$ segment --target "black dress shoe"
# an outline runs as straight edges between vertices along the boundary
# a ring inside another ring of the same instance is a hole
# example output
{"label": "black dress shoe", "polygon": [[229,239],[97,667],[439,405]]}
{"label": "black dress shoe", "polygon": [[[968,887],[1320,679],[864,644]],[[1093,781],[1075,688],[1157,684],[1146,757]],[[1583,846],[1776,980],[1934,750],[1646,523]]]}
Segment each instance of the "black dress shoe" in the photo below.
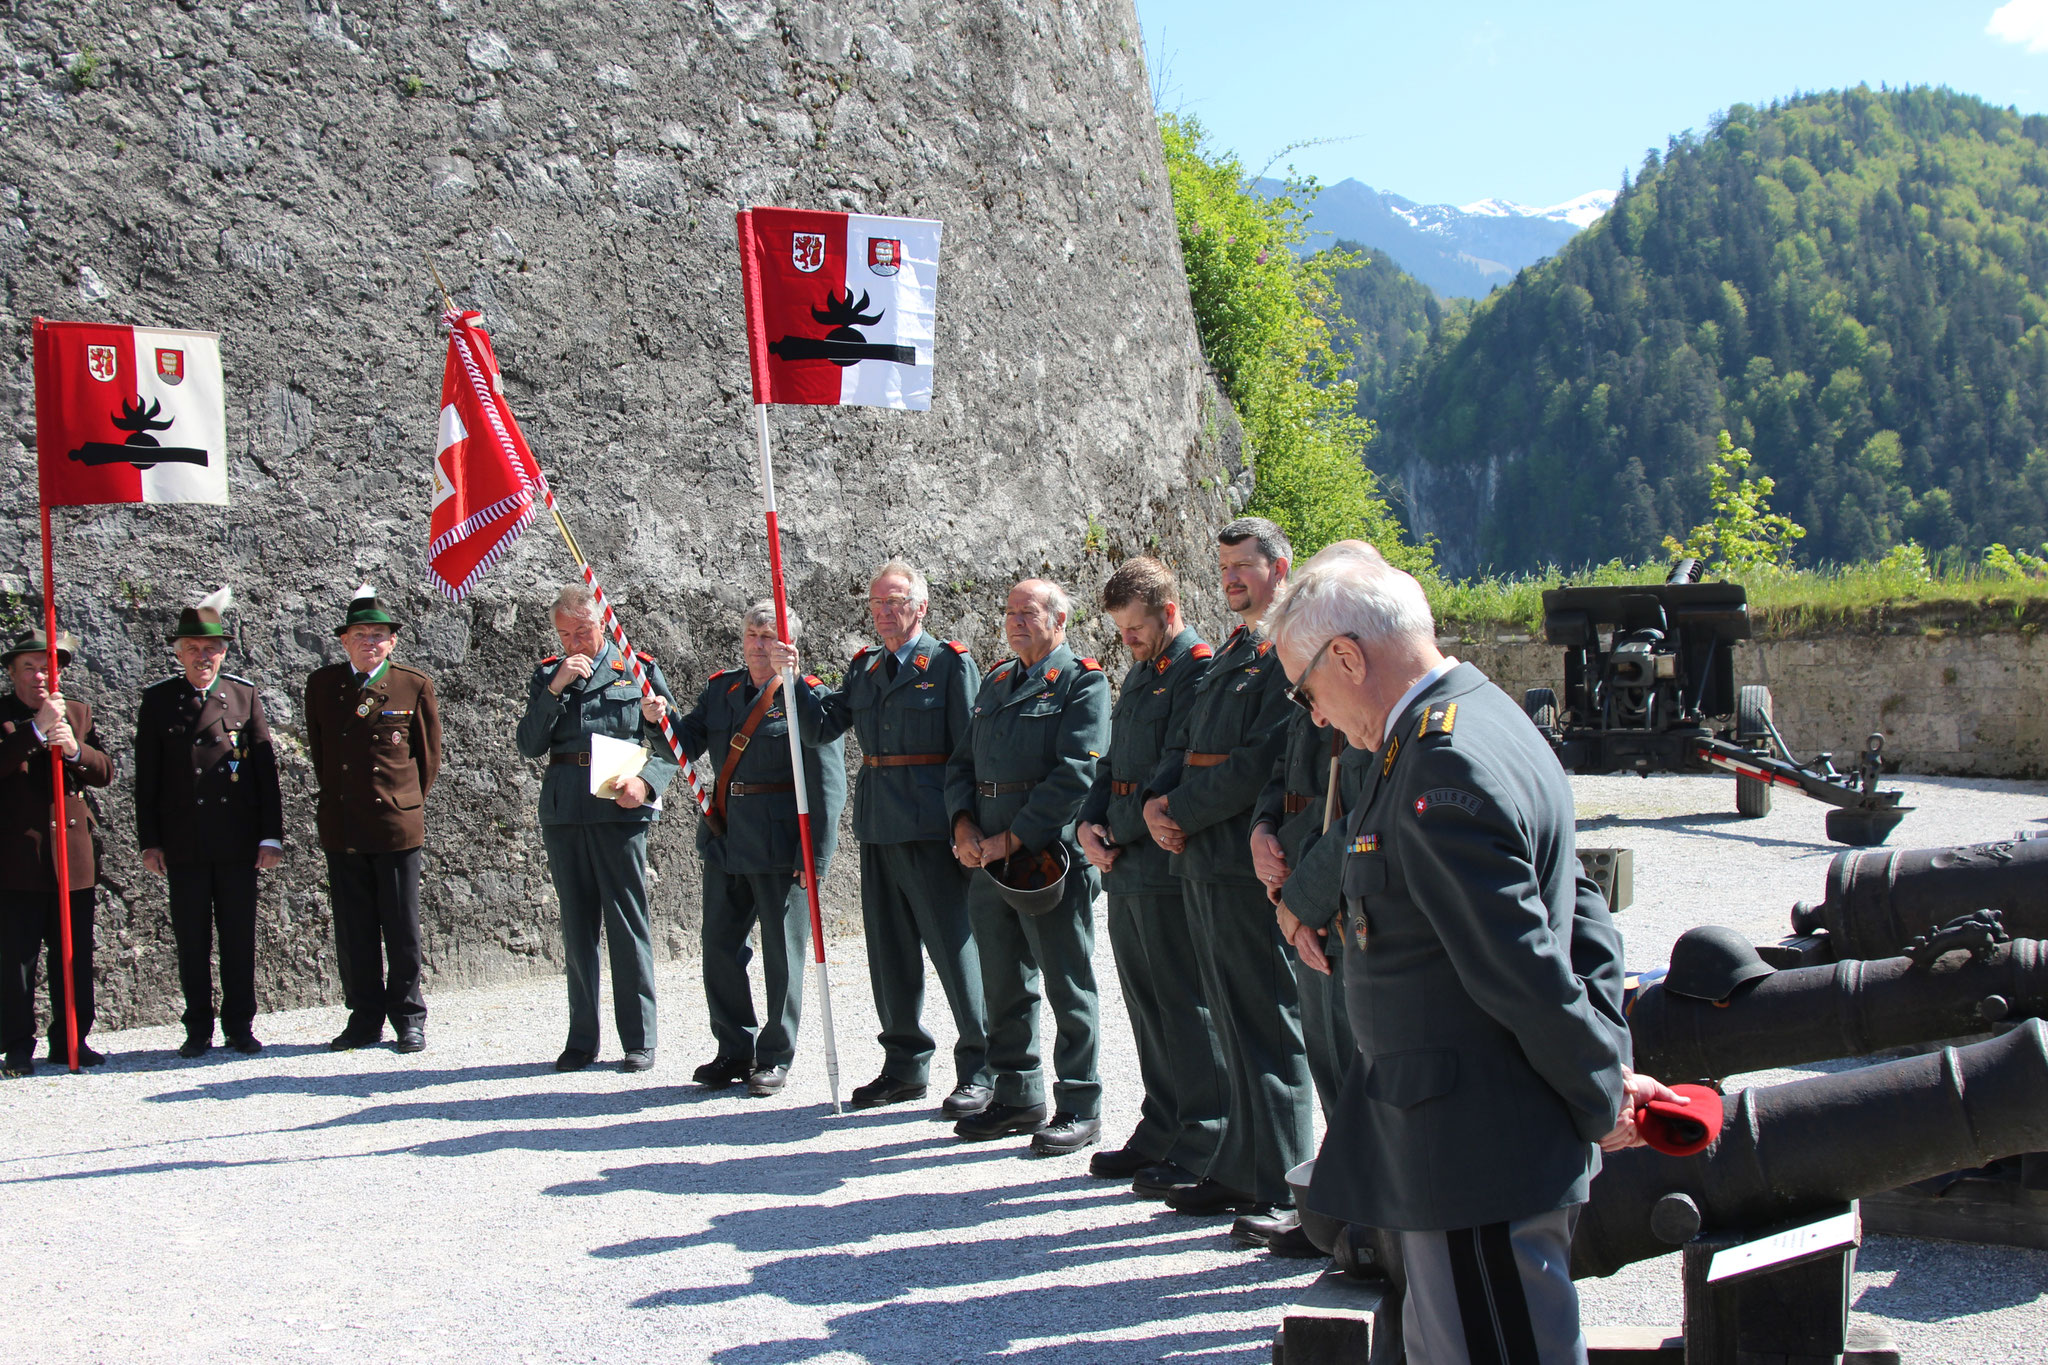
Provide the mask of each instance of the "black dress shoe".
{"label": "black dress shoe", "polygon": [[743,1056],[721,1054],[713,1060],[696,1068],[692,1078],[694,1083],[711,1088],[723,1088],[745,1080],[753,1069],[751,1058]]}
{"label": "black dress shoe", "polygon": [[1176,1163],[1161,1162],[1147,1167],[1137,1173],[1132,1184],[1132,1194],[1145,1199],[1166,1200],[1179,1191],[1190,1189],[1200,1182],[1198,1176]]}
{"label": "black dress shoe", "polygon": [[988,1086],[968,1082],[956,1087],[941,1104],[942,1117],[958,1120],[983,1113],[992,1101],[992,1089]]}
{"label": "black dress shoe", "polygon": [[1066,1111],[1057,1111],[1047,1124],[1033,1135],[1030,1146],[1033,1153],[1042,1156],[1053,1156],[1069,1154],[1099,1142],[1101,1125],[1098,1118],[1083,1118]]}
{"label": "black dress shoe", "polygon": [[1155,1164],[1155,1159],[1126,1143],[1123,1147],[1112,1150],[1106,1149],[1091,1156],[1088,1170],[1091,1176],[1107,1179],[1129,1179],[1144,1169]]}
{"label": "black dress shoe", "polygon": [[1167,1194],[1165,1202],[1177,1212],[1194,1216],[1211,1216],[1224,1213],[1262,1212],[1269,1206],[1255,1196],[1232,1188],[1210,1178],[1204,1178],[1193,1186]]}
{"label": "black dress shoe", "polygon": [[897,1102],[925,1098],[928,1088],[926,1084],[901,1081],[883,1073],[870,1083],[854,1088],[850,1098],[850,1107],[857,1110],[877,1107]]}
{"label": "black dress shoe", "polygon": [[345,1030],[331,1041],[329,1045],[330,1051],[339,1052],[373,1046],[380,1042],[382,1037],[381,1028],[374,1032],[350,1028]]}
{"label": "black dress shoe", "polygon": [[1044,1105],[1023,1106],[993,1103],[979,1113],[963,1119],[955,1124],[954,1133],[960,1138],[972,1141],[990,1140],[1006,1136],[1034,1133],[1046,1123],[1047,1111]]}
{"label": "black dress shoe", "polygon": [[[78,1045],[78,1065],[82,1068],[96,1067],[104,1064],[107,1059],[105,1055],[93,1049],[82,1040]],[[59,1042],[51,1046],[48,1060],[53,1064],[68,1067],[69,1063],[63,1043]]]}
{"label": "black dress shoe", "polygon": [[587,1068],[595,1059],[594,1054],[588,1051],[571,1047],[563,1050],[554,1063],[554,1069],[559,1072],[572,1072]]}
{"label": "black dress shoe", "polygon": [[1269,1247],[1275,1237],[1299,1229],[1300,1221],[1295,1209],[1267,1204],[1236,1218],[1231,1228],[1230,1237],[1242,1244],[1260,1247]]}
{"label": "black dress shoe", "polygon": [[210,1036],[204,1037],[189,1035],[177,1050],[180,1057],[188,1059],[195,1059],[206,1055],[212,1048],[213,1044]]}
{"label": "black dress shoe", "polygon": [[414,1025],[399,1029],[393,1050],[400,1054],[409,1054],[421,1052],[425,1047],[423,1026]]}
{"label": "black dress shoe", "polygon": [[35,1063],[31,1053],[14,1053],[6,1056],[4,1062],[0,1062],[0,1074],[10,1078],[33,1076],[35,1069]]}
{"label": "black dress shoe", "polygon": [[255,1055],[263,1051],[263,1045],[250,1031],[228,1038],[227,1045],[242,1055]]}
{"label": "black dress shoe", "polygon": [[1295,1259],[1309,1259],[1324,1258],[1330,1254],[1315,1246],[1297,1218],[1293,1227],[1272,1236],[1266,1243],[1266,1250],[1274,1256]]}
{"label": "black dress shoe", "polygon": [[748,1096],[758,1098],[774,1095],[784,1089],[789,1069],[788,1063],[771,1066],[760,1067],[750,1072],[747,1078]]}
{"label": "black dress shoe", "polygon": [[655,1050],[651,1048],[627,1049],[620,1063],[620,1071],[626,1073],[637,1073],[652,1070],[655,1064]]}

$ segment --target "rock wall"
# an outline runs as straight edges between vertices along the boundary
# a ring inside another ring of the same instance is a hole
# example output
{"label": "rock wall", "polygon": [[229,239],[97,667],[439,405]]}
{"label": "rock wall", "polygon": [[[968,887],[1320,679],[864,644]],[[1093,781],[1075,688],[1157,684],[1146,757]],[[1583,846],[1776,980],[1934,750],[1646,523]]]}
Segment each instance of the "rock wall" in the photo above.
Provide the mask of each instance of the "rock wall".
{"label": "rock wall", "polygon": [[[515,409],[637,643],[658,655],[684,699],[736,655],[739,610],[766,591],[732,215],[741,205],[778,204],[933,217],[945,222],[935,400],[931,413],[777,409],[778,476],[794,605],[809,622],[809,666],[830,674],[867,638],[862,605],[869,568],[899,551],[926,566],[935,590],[931,626],[997,658],[1002,593],[1027,571],[1065,579],[1085,602],[1118,557],[1150,546],[1189,568],[1213,564],[1210,535],[1243,491],[1196,344],[1130,0],[241,0],[17,0],[0,19],[0,317],[11,351],[0,385],[14,489],[0,533],[9,626],[38,599],[29,321],[34,314],[219,330],[229,393],[232,507],[69,510],[57,513],[60,615],[86,642],[66,692],[94,703],[119,757],[140,689],[170,669],[163,637],[179,605],[228,580],[241,596],[232,669],[260,680],[285,751],[290,858],[264,881],[260,973],[266,1009],[339,999],[297,698],[306,673],[338,656],[331,628],[357,581],[377,583],[408,619],[400,655],[437,675],[447,711],[446,770],[430,801],[425,921],[432,986],[553,968],[556,914],[533,822],[538,773],[509,740],[533,662],[554,649],[545,607],[572,567],[544,520],[459,608],[428,595],[422,576],[442,346],[429,261],[493,331]],[[116,1025],[173,1018],[178,996],[161,884],[138,865],[128,799],[120,783],[105,798],[107,856],[100,925],[103,1019]],[[653,843],[657,951],[692,950],[698,893],[690,816],[666,820]],[[835,925],[858,925],[849,854],[827,886]],[[1214,591],[1195,591],[1195,618],[1220,631]],[[1111,634],[1087,619],[1078,642],[1108,656]]]}

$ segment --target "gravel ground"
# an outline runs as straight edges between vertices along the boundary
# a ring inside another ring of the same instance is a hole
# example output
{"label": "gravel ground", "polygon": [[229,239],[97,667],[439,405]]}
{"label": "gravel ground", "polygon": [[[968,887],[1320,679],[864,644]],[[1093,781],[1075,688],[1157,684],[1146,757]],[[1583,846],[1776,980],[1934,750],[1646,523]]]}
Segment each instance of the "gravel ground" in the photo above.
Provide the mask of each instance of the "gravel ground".
{"label": "gravel ground", "polygon": [[[0,1264],[11,1358],[42,1361],[495,1360],[513,1361],[936,1362],[1000,1358],[1088,1365],[1197,1357],[1263,1361],[1282,1310],[1317,1269],[1232,1248],[1219,1221],[1188,1221],[1086,1176],[1082,1158],[1032,1160],[1017,1143],[962,1146],[924,1103],[831,1117],[812,1013],[790,1090],[772,1101],[689,1087],[687,1071],[711,1052],[692,964],[678,964],[659,983],[668,1039],[654,1073],[551,1072],[565,1020],[559,979],[434,995],[426,1054],[326,1053],[339,1008],[265,1016],[261,1058],[176,1059],[177,1028],[136,1030],[99,1039],[115,1058],[101,1073],[49,1074],[0,1087]],[[1576,779],[1583,841],[1636,849],[1636,904],[1622,916],[1632,966],[1656,965],[1680,931],[1711,919],[1775,939],[1793,900],[1818,896],[1829,856],[1818,804],[1785,797],[1765,821],[1736,821],[1726,779]],[[1857,1262],[1856,1311],[1893,1327],[1910,1360],[2036,1362],[2048,1327],[2048,1254],[1872,1237]],[[1981,839],[2048,825],[2048,784],[1909,779],[1915,811],[1892,839],[1899,847]],[[1677,1321],[1678,1264],[1669,1257],[1584,1286],[1588,1323]],[[845,1087],[867,1080],[879,1061],[858,942],[837,942],[832,955]],[[1135,1066],[1105,942],[1100,951],[1109,1131],[1116,1142],[1134,1121]]]}

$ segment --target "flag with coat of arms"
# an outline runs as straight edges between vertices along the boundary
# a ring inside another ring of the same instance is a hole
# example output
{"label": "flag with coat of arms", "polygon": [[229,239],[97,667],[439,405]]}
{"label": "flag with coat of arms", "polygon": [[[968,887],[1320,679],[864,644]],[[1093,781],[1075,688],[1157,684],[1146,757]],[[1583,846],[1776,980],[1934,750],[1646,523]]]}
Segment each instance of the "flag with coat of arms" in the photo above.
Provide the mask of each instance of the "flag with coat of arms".
{"label": "flag with coat of arms", "polygon": [[442,320],[450,335],[441,396],[429,533],[429,577],[444,596],[457,603],[511,547],[534,518],[544,489],[540,474],[502,390],[502,379],[488,335],[478,324],[480,313],[451,311]]}
{"label": "flag with coat of arms", "polygon": [[124,503],[228,503],[225,417],[219,339],[215,333],[91,322],[37,320],[33,326],[39,495],[45,507]]}
{"label": "flag with coat of arms", "polygon": [[832,212],[756,207],[737,214],[754,395],[756,404],[864,405],[927,411],[931,402],[937,278],[941,225],[938,221]]}

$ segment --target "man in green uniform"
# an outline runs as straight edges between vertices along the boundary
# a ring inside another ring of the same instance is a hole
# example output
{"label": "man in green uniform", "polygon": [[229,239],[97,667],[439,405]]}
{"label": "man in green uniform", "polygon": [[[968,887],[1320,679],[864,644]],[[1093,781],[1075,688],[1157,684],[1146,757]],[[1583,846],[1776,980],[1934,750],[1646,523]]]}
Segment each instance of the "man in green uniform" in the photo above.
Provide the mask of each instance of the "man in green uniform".
{"label": "man in green uniform", "polygon": [[1243,1215],[1233,1232],[1263,1241],[1263,1226],[1284,1227],[1293,1216],[1286,1171],[1312,1155],[1312,1092],[1301,1031],[1297,987],[1269,900],[1253,869],[1249,845],[1252,811],[1285,741],[1286,681],[1260,624],[1288,570],[1291,549],[1277,525],[1246,516],[1219,531],[1219,561],[1225,598],[1242,622],[1217,654],[1148,785],[1146,822],[1159,846],[1174,851],[1173,868],[1184,880],[1203,984],[1224,1056],[1229,1092],[1225,1133],[1201,1183],[1168,1195],[1168,1205],[1185,1214],[1207,1215],[1230,1211]]}
{"label": "man in green uniform", "polygon": [[[779,641],[774,602],[763,600],[749,608],[742,621],[744,666],[714,673],[677,731],[686,755],[708,752],[718,769],[711,814],[698,827],[697,846],[703,860],[702,978],[718,1055],[693,1073],[695,1082],[718,1089],[744,1079],[752,1097],[770,1096],[784,1087],[799,1031],[803,971],[811,937],[788,731],[792,708],[800,730],[816,875],[824,877],[835,849],[839,814],[846,797],[843,740],[819,735],[827,691],[815,676],[798,677],[793,709],[783,694],[782,672],[795,666],[800,622],[792,610],[788,616],[791,645]],[[764,956],[766,1023],[757,1023],[747,976],[748,937],[757,922]]]}
{"label": "man in green uniform", "polygon": [[[948,764],[946,793],[955,855],[964,867],[990,869],[1017,854],[1038,855],[1061,843],[1069,860],[1059,902],[1043,915],[1026,915],[1011,907],[990,875],[972,877],[969,905],[989,1016],[989,1064],[995,1073],[994,1100],[985,1110],[956,1123],[955,1134],[970,1141],[1031,1133],[1034,1153],[1057,1156],[1099,1141],[1098,1014],[1094,976],[1092,902],[1100,881],[1081,855],[1074,828],[1109,738],[1107,683],[1097,662],[1075,656],[1064,642],[1071,602],[1057,584],[1024,579],[1007,596],[1004,633],[1016,656],[993,667],[978,691],[967,731]],[[1048,1122],[1039,1052],[1038,1007],[1041,981],[1055,1019],[1056,1110]]]}
{"label": "man in green uniform", "polygon": [[1225,1088],[1221,1058],[1204,996],[1181,880],[1170,871],[1169,855],[1154,842],[1144,821],[1142,791],[1163,755],[1168,736],[1191,702],[1214,651],[1182,622],[1173,572],[1157,559],[1142,556],[1124,562],[1104,587],[1102,600],[1133,660],[1112,713],[1110,746],[1082,812],[1078,838],[1090,863],[1101,872],[1108,895],[1108,929],[1135,1041],[1144,1091],[1138,1126],[1121,1149],[1095,1153],[1089,1171],[1100,1178],[1133,1179],[1134,1192],[1154,1199],[1194,1183],[1208,1166],[1222,1132]]}
{"label": "man in green uniform", "polygon": [[282,861],[283,812],[276,754],[256,684],[221,670],[232,636],[222,616],[233,596],[225,589],[182,611],[171,640],[181,671],[145,690],[139,710],[135,746],[135,810],[143,865],[168,879],[169,906],[185,1003],[183,1057],[196,1058],[211,1050],[215,1019],[211,959],[218,927],[221,986],[219,1020],[227,1044],[245,1055],[262,1050],[252,1028],[256,1010],[255,969],[258,872]]}
{"label": "man in green uniform", "polygon": [[337,632],[347,657],[308,676],[304,700],[309,757],[319,784],[316,825],[329,870],[338,966],[349,1014],[348,1024],[329,1046],[337,1052],[376,1044],[388,1018],[397,1033],[396,1052],[416,1053],[425,1047],[419,914],[421,855],[425,831],[424,802],[441,764],[439,711],[431,677],[391,660],[400,623],[368,584],[358,589]]}
{"label": "man in green uniform", "polygon": [[980,674],[963,643],[936,641],[923,629],[929,601],[928,581],[913,565],[894,559],[879,569],[869,584],[869,610],[882,643],[862,650],[849,664],[844,687],[824,700],[823,737],[836,738],[852,727],[864,756],[854,798],[853,831],[860,844],[861,893],[868,966],[885,1058],[879,1076],[852,1091],[852,1108],[863,1109],[925,1096],[935,1041],[922,1025],[925,954],[929,954],[955,1020],[954,1087],[940,1108],[945,1117],[959,1119],[986,1109],[991,1094],[980,970],[966,908],[967,878],[949,848],[944,766],[965,732]]}
{"label": "man in green uniform", "polygon": [[[603,631],[601,609],[591,589],[579,583],[561,589],[551,614],[562,652],[541,661],[530,680],[527,704],[514,735],[517,747],[526,758],[549,758],[540,796],[539,823],[561,911],[570,1018],[566,1046],[555,1063],[557,1071],[577,1071],[595,1060],[600,1040],[598,997],[600,936],[608,941],[615,1021],[624,1055],[620,1070],[638,1073],[654,1066],[657,1042],[651,937],[646,885],[648,827],[660,817],[660,801],[680,767],[658,724],[671,695],[657,663],[646,653],[637,657],[656,695],[644,698],[630,665]],[[590,769],[593,735],[635,743],[649,751],[641,771],[617,784],[615,797],[591,792]]]}

